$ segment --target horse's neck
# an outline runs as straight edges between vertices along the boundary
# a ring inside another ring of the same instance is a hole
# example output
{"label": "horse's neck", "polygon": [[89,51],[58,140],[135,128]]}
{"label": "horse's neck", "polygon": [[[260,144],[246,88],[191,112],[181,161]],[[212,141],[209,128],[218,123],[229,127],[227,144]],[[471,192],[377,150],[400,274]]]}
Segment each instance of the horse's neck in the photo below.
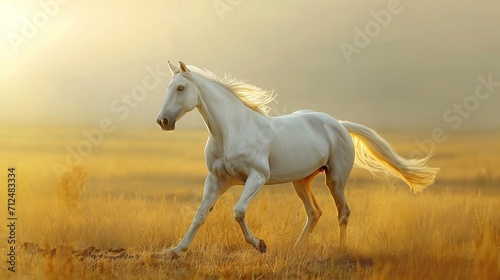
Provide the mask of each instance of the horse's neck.
{"label": "horse's neck", "polygon": [[200,96],[200,100],[198,108],[211,134],[220,145],[223,143],[228,143],[228,138],[237,134],[239,130],[246,129],[241,125],[249,122],[259,114],[246,106],[226,88],[214,82],[206,82],[199,84]]}

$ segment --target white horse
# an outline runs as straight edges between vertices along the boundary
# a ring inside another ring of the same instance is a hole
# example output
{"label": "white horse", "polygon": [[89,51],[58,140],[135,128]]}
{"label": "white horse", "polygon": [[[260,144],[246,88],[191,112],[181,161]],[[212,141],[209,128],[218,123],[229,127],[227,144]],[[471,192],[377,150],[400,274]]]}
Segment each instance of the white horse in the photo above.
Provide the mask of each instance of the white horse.
{"label": "white horse", "polygon": [[392,147],[372,129],[352,122],[339,121],[327,114],[311,111],[299,111],[291,114],[275,117],[265,116],[270,109],[266,104],[274,99],[272,92],[266,91],[238,80],[227,78],[221,79],[211,72],[181,63],[179,67],[169,64],[173,76],[167,88],[167,94],[156,121],[164,131],[175,130],[175,123],[186,113],[197,107],[210,133],[205,149],[205,157],[208,170],[201,204],[188,230],[178,245],[169,250],[174,256],[188,249],[197,231],[204,222],[220,196],[234,185],[244,185],[241,196],[234,208],[234,217],[241,227],[245,240],[261,253],[267,251],[264,240],[254,237],[245,220],[245,213],[250,202],[264,185],[291,182],[297,194],[303,202],[307,215],[307,221],[297,242],[299,244],[312,232],[322,213],[312,193],[311,184],[314,177],[322,171],[326,172],[326,184],[336,204],[340,229],[340,245],[344,246],[346,238],[346,229],[350,212],[344,193],[344,188],[353,165],[366,169],[373,173],[388,173],[402,179],[415,192],[421,191],[433,182],[440,169],[424,166],[430,156],[419,159],[405,159],[396,154]]}

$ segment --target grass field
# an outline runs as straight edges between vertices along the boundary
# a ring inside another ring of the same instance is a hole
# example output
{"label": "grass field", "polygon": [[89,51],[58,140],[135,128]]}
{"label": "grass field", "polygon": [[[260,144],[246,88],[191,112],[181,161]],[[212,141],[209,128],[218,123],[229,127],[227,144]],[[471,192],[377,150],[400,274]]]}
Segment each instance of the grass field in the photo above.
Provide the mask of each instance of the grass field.
{"label": "grass field", "polygon": [[[101,144],[92,146],[92,151],[82,158],[81,165],[58,177],[53,169],[54,161],[65,165],[66,146],[74,147],[86,139],[81,128],[10,128],[0,132],[1,176],[7,185],[7,167],[15,165],[17,174],[16,203],[16,273],[8,272],[6,261],[1,261],[0,279],[190,279],[194,278],[269,279],[500,279],[500,145],[500,132],[450,134],[446,142],[439,144],[431,164],[442,169],[435,184],[420,194],[414,194],[402,183],[389,178],[374,179],[369,173],[357,169],[352,174],[345,192],[351,211],[346,251],[340,249],[335,205],[319,174],[312,188],[324,213],[307,244],[299,248],[293,247],[306,220],[302,204],[290,185],[266,186],[250,205],[247,215],[248,222],[255,235],[267,241],[268,251],[261,255],[244,241],[239,227],[232,217],[232,210],[243,188],[235,187],[223,196],[198,234],[189,250],[174,261],[157,255],[178,242],[188,227],[200,202],[206,170],[203,153],[207,132],[185,131],[166,133],[159,130],[118,130],[105,136]],[[415,139],[421,139],[429,135],[391,132],[380,132],[403,155],[409,156],[416,151]],[[6,259],[8,233],[3,225],[0,237],[0,254]],[[0,192],[3,221],[7,224],[7,191]]]}

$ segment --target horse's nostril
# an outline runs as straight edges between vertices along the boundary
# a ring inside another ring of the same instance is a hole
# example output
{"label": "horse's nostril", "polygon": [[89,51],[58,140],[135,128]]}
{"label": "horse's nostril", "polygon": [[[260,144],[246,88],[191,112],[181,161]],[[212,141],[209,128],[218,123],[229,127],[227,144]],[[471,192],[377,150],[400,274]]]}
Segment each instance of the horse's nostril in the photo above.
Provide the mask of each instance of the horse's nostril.
{"label": "horse's nostril", "polygon": [[157,119],[157,122],[160,127],[165,128],[168,123],[168,120],[165,118],[163,118],[159,119],[161,118]]}

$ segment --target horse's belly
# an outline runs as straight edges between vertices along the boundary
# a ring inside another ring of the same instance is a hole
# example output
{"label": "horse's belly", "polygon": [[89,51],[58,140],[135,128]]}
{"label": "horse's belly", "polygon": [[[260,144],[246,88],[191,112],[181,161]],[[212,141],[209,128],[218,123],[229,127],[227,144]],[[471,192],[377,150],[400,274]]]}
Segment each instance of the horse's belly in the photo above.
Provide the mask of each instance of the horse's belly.
{"label": "horse's belly", "polygon": [[308,143],[309,145],[298,147],[286,147],[286,145],[271,152],[270,159],[270,179],[268,184],[275,184],[300,180],[309,176],[323,167],[329,159],[328,146],[319,147],[314,143]]}

